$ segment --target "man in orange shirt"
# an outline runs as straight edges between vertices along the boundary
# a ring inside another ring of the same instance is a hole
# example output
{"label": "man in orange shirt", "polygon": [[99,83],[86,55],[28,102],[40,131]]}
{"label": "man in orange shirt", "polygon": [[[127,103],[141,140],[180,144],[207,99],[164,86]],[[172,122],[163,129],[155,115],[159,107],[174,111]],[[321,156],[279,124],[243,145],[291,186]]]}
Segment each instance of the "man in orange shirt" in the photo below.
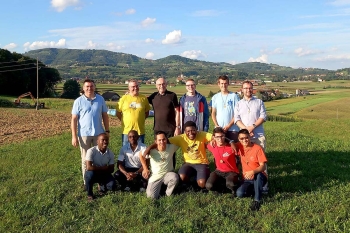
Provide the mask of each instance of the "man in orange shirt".
{"label": "man in orange shirt", "polygon": [[242,167],[243,182],[236,192],[237,197],[241,197],[254,195],[254,200],[249,208],[253,211],[258,211],[260,208],[260,204],[263,188],[267,181],[267,174],[264,172],[266,168],[266,164],[267,160],[263,148],[259,145],[251,142],[249,132],[246,128],[239,131],[238,136],[239,141],[236,146],[241,163]]}

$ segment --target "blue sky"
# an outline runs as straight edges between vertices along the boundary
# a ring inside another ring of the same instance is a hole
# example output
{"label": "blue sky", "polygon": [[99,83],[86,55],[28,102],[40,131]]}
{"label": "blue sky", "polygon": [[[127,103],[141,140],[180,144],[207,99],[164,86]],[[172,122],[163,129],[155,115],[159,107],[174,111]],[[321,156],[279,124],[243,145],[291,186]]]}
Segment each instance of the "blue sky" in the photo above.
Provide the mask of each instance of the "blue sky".
{"label": "blue sky", "polygon": [[255,61],[293,67],[337,69],[350,67],[350,0],[249,0],[224,0],[218,1],[180,0],[176,1],[154,0],[143,1],[139,0],[120,1],[116,0],[13,0],[1,2],[0,27],[0,47],[20,53],[42,48],[100,49],[133,54],[146,59],[157,59],[172,55],[179,55],[194,59],[216,62],[227,62],[233,64]]}

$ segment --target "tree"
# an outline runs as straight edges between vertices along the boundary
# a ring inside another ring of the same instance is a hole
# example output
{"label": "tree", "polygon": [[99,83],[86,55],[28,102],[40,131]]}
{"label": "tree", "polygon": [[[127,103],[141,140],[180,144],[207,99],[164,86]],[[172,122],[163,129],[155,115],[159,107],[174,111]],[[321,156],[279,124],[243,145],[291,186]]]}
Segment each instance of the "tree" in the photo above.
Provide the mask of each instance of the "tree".
{"label": "tree", "polygon": [[76,99],[81,94],[79,94],[81,89],[80,84],[75,80],[70,79],[72,80],[67,80],[64,84],[63,88],[63,92],[61,96],[61,98],[72,99]]}

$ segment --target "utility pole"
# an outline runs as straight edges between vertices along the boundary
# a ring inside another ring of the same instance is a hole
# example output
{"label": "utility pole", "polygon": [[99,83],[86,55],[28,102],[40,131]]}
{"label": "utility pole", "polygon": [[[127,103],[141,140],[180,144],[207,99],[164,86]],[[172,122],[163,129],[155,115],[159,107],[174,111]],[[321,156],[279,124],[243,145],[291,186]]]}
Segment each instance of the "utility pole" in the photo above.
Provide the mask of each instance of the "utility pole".
{"label": "utility pole", "polygon": [[39,102],[38,98],[39,94],[39,89],[38,74],[38,69],[39,71],[38,66],[38,56],[37,59],[37,97],[36,110],[39,110]]}

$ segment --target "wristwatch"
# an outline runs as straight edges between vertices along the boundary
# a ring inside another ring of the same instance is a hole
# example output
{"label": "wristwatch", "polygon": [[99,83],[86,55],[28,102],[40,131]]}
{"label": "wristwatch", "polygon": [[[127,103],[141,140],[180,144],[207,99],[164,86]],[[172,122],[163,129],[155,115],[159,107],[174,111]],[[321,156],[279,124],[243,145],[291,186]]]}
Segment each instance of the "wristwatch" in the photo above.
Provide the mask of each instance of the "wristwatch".
{"label": "wristwatch", "polygon": [[105,130],[106,133],[110,133],[110,130]]}
{"label": "wristwatch", "polygon": [[175,127],[178,128],[180,129],[182,127],[180,125]]}

